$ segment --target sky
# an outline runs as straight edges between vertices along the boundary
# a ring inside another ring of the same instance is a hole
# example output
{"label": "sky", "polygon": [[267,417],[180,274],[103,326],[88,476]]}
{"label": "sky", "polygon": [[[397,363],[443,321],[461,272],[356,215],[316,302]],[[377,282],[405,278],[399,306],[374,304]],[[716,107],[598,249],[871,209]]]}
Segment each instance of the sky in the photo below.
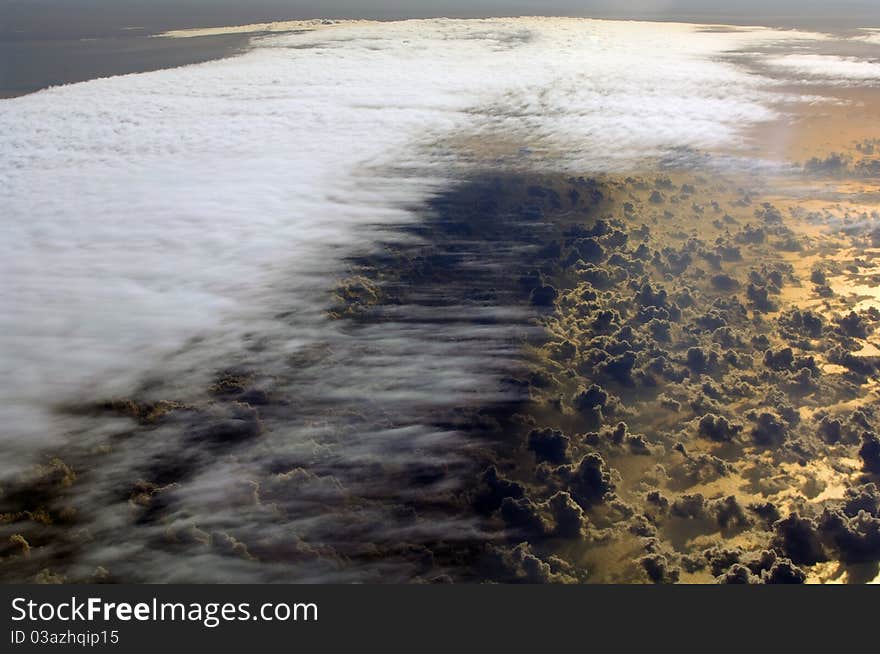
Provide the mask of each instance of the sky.
{"label": "sky", "polygon": [[[355,257],[390,237],[374,227],[419,221],[417,209],[453,177],[471,177],[493,143],[527,144],[515,157],[543,170],[617,172],[637,169],[643,160],[737,144],[742,129],[775,117],[776,81],[721,58],[727,52],[786,42],[799,50],[826,37],[768,30],[710,32],[689,26],[509,19],[483,22],[449,21],[345,25],[260,39],[243,55],[156,72],[91,80],[3,101],[0,113],[0,398],[0,480],[44,451],[59,451],[72,435],[85,449],[120,426],[56,411],[57,406],[88,407],[107,398],[172,399],[195,407],[219,370],[257,369],[295,414],[279,413],[259,440],[226,454],[181,433],[173,421],[142,438],[115,439],[95,486],[83,491],[89,541],[78,564],[91,573],[99,564],[125,577],[157,581],[314,580],[315,571],[287,565],[277,569],[218,554],[207,559],[196,546],[183,555],[153,545],[169,531],[163,520],[132,530],[126,488],[147,472],[183,460],[194,472],[173,486],[175,520],[260,543],[296,535],[308,542],[345,541],[365,524],[372,542],[433,542],[441,535],[467,533],[468,524],[431,522],[427,532],[415,533],[396,503],[348,501],[363,486],[365,497],[404,497],[424,461],[451,466],[467,446],[463,436],[438,425],[439,410],[504,399],[492,375],[512,354],[503,337],[518,318],[514,306],[483,306],[482,301],[441,309],[442,325],[422,319],[417,307],[396,307],[378,325],[356,329],[327,317],[327,294]],[[325,511],[327,489],[315,489],[317,517],[302,513],[302,491],[288,492],[290,521],[231,498],[245,496],[241,489],[268,488],[279,465],[312,460],[344,510]],[[226,429],[248,419],[235,406],[204,418]],[[787,63],[812,70],[841,63],[821,57]],[[360,572],[331,572],[322,580],[369,580]],[[461,328],[474,315],[483,327]]]}
{"label": "sky", "polygon": [[821,25],[825,27],[880,26],[880,7],[875,0],[682,0],[550,0],[546,2],[531,0],[320,0],[254,0],[247,2],[235,0],[34,0],[0,0],[0,38],[10,38],[13,33],[60,35],[110,32],[125,26],[140,26],[150,30],[234,24],[272,20],[321,17],[336,18],[349,17],[382,19],[439,16],[564,15],[627,18],[702,20],[716,22],[786,25]]}

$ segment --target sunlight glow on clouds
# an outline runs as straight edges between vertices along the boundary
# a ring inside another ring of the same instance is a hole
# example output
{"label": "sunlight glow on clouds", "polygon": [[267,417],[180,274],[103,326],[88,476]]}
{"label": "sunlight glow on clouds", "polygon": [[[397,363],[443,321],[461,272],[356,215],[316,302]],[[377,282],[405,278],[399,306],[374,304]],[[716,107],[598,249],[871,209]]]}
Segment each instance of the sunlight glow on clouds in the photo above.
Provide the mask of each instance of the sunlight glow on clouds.
{"label": "sunlight glow on clouds", "polygon": [[[766,42],[813,36],[772,30],[700,31],[696,26],[558,19],[509,19],[501,20],[337,24],[330,29],[261,38],[242,56],[183,68],[91,81],[0,102],[0,201],[3,211],[0,245],[0,366],[4,445],[52,442],[56,436],[46,407],[62,401],[125,395],[144,372],[197,336],[211,344],[213,356],[238,346],[243,333],[280,328],[270,316],[280,307],[319,314],[321,295],[341,258],[369,240],[365,224],[411,220],[408,208],[462,170],[442,147],[452,136],[471,135],[476,143],[499,135],[560,153],[545,165],[589,171],[620,170],[674,149],[735,145],[737,134],[750,124],[774,117],[768,80],[716,59],[727,50]],[[877,65],[830,61],[837,68],[874,75]],[[306,333],[287,336],[291,352],[309,339]]]}
{"label": "sunlight glow on clouds", "polygon": [[[198,546],[181,555],[177,544],[206,541],[234,549],[231,534],[285,556],[307,543],[354,544],[481,537],[471,520],[410,522],[400,506],[426,462],[451,472],[422,489],[432,496],[456,489],[474,443],[436,412],[512,398],[510,387],[499,383],[525,330],[521,307],[477,301],[446,306],[388,303],[381,320],[357,327],[327,318],[328,291],[347,274],[345,257],[368,250],[382,234],[378,226],[417,220],[414,207],[468,175],[518,165],[577,173],[626,171],[682,150],[734,149],[744,129],[774,117],[780,82],[730,62],[727,53],[826,37],[790,31],[536,18],[470,21],[431,20],[396,23],[345,23],[302,33],[259,37],[245,55],[184,68],[86,82],[0,102],[0,379],[1,479],[45,448],[75,462],[76,452],[102,451],[89,480],[73,492],[89,542],[71,566],[75,575],[105,565],[124,578],[158,581],[248,581],[412,579],[410,554],[402,563],[339,568],[328,555],[319,570],[299,561],[263,565]],[[130,418],[52,413],[57,404],[133,397],[140,401],[172,399],[201,412],[151,424],[132,437]],[[279,399],[250,423],[236,412],[254,408],[208,400],[211,382],[238,365],[257,372]],[[163,519],[132,527],[132,507],[124,490],[169,468],[175,481],[162,489]],[[210,432],[259,421],[260,435],[224,451],[213,446]],[[498,164],[492,145],[510,143],[513,154]],[[467,264],[479,276],[490,266],[476,254]]]}

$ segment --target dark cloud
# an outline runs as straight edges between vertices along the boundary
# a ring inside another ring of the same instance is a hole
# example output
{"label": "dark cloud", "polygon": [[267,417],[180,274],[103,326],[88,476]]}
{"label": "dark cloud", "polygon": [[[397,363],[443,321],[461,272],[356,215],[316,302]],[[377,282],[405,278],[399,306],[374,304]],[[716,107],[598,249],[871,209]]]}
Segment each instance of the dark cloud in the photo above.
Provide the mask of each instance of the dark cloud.
{"label": "dark cloud", "polygon": [[535,455],[536,459],[539,463],[544,462],[555,464],[560,464],[566,462],[569,458],[570,438],[562,433],[561,431],[549,428],[532,430],[528,437],[528,447]]}
{"label": "dark cloud", "polygon": [[591,453],[586,455],[576,464],[549,469],[548,474],[549,478],[560,484],[570,492],[572,498],[583,508],[587,508],[604,501],[613,494],[616,488],[611,469],[608,468],[602,456],[597,453]]}
{"label": "dark cloud", "polygon": [[753,438],[756,443],[763,446],[770,446],[779,445],[787,439],[789,429],[787,424],[776,412],[764,411],[755,417],[755,425],[751,432]]}
{"label": "dark cloud", "polygon": [[769,570],[765,571],[763,578],[766,584],[803,584],[806,579],[806,574],[802,569],[797,567],[790,560],[784,559],[776,561]]}
{"label": "dark cloud", "polygon": [[506,496],[501,503],[500,514],[507,528],[517,539],[526,538],[533,540],[539,539],[549,535],[550,527],[545,521],[538,506],[526,497],[515,499]]}
{"label": "dark cloud", "polygon": [[726,417],[707,414],[700,419],[698,427],[698,431],[700,435],[715,441],[724,442],[732,441],[742,430],[743,426],[738,423],[730,422]]}
{"label": "dark cloud", "polygon": [[725,573],[717,577],[717,582],[723,584],[755,584],[762,583],[760,579],[752,574],[747,566],[737,563],[729,568]]}
{"label": "dark cloud", "polygon": [[677,517],[689,519],[698,519],[706,517],[707,511],[707,504],[703,495],[698,493],[693,494],[686,494],[679,497],[674,500],[670,510],[671,514]]}
{"label": "dark cloud", "polygon": [[773,543],[778,550],[797,564],[811,565],[826,560],[826,555],[820,540],[817,526],[814,521],[792,513],[786,518],[779,521],[774,525],[775,535]]}
{"label": "dark cloud", "polygon": [[588,521],[582,507],[566,492],[557,492],[548,500],[547,504],[555,525],[553,531],[554,535],[564,538],[579,538],[585,535],[588,527]]}
{"label": "dark cloud", "polygon": [[722,499],[718,500],[712,504],[712,510],[721,529],[742,529],[747,528],[751,525],[751,521],[748,517],[745,510],[741,505],[735,496],[731,495]]}
{"label": "dark cloud", "polygon": [[863,563],[880,561],[880,518],[861,510],[851,518],[841,511],[826,509],[819,521],[819,529],[824,536],[830,540],[838,551],[841,560],[847,563]]}
{"label": "dark cloud", "polygon": [[531,293],[531,303],[536,306],[548,307],[553,306],[558,296],[558,291],[553,286],[544,284],[534,288]]}
{"label": "dark cloud", "polygon": [[675,583],[679,580],[680,573],[679,569],[671,565],[668,559],[665,555],[658,553],[651,553],[638,560],[649,580],[655,583]]}
{"label": "dark cloud", "polygon": [[861,437],[861,446],[859,450],[859,455],[862,460],[864,470],[873,474],[880,475],[880,440],[874,433],[865,431]]}
{"label": "dark cloud", "polygon": [[517,482],[506,479],[499,474],[495,466],[490,466],[481,476],[483,487],[476,496],[474,502],[475,508],[482,513],[492,513],[500,507],[504,499],[522,499],[526,493],[522,485]]}

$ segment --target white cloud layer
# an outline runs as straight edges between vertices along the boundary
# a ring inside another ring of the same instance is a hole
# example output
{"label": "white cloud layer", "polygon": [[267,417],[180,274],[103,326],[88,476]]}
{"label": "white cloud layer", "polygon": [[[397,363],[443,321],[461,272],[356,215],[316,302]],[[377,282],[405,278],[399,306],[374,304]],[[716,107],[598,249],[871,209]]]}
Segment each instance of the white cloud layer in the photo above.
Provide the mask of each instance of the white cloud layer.
{"label": "white cloud layer", "polygon": [[865,32],[865,35],[856,38],[857,40],[866,41],[866,42],[880,44],[880,29],[874,28],[865,28],[861,31]]}
{"label": "white cloud layer", "polygon": [[880,62],[856,58],[831,55],[807,54],[793,54],[769,58],[766,62],[774,67],[786,70],[809,78],[848,83],[855,82],[871,82],[880,80]]}

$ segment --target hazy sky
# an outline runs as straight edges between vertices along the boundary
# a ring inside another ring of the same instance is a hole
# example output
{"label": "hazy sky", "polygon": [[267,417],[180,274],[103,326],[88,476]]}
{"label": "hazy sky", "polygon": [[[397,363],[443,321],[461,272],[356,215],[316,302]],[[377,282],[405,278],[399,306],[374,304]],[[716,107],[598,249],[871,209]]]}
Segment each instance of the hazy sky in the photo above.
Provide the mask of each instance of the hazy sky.
{"label": "hazy sky", "polygon": [[437,16],[558,15],[583,15],[653,19],[700,18],[721,22],[839,26],[880,26],[880,4],[875,0],[628,0],[550,0],[544,3],[533,0],[247,0],[68,0],[0,0],[0,34],[21,31],[32,33],[56,34],[112,31],[120,27],[135,25],[153,29],[224,24],[282,19],[325,17],[356,17],[381,18]]}

